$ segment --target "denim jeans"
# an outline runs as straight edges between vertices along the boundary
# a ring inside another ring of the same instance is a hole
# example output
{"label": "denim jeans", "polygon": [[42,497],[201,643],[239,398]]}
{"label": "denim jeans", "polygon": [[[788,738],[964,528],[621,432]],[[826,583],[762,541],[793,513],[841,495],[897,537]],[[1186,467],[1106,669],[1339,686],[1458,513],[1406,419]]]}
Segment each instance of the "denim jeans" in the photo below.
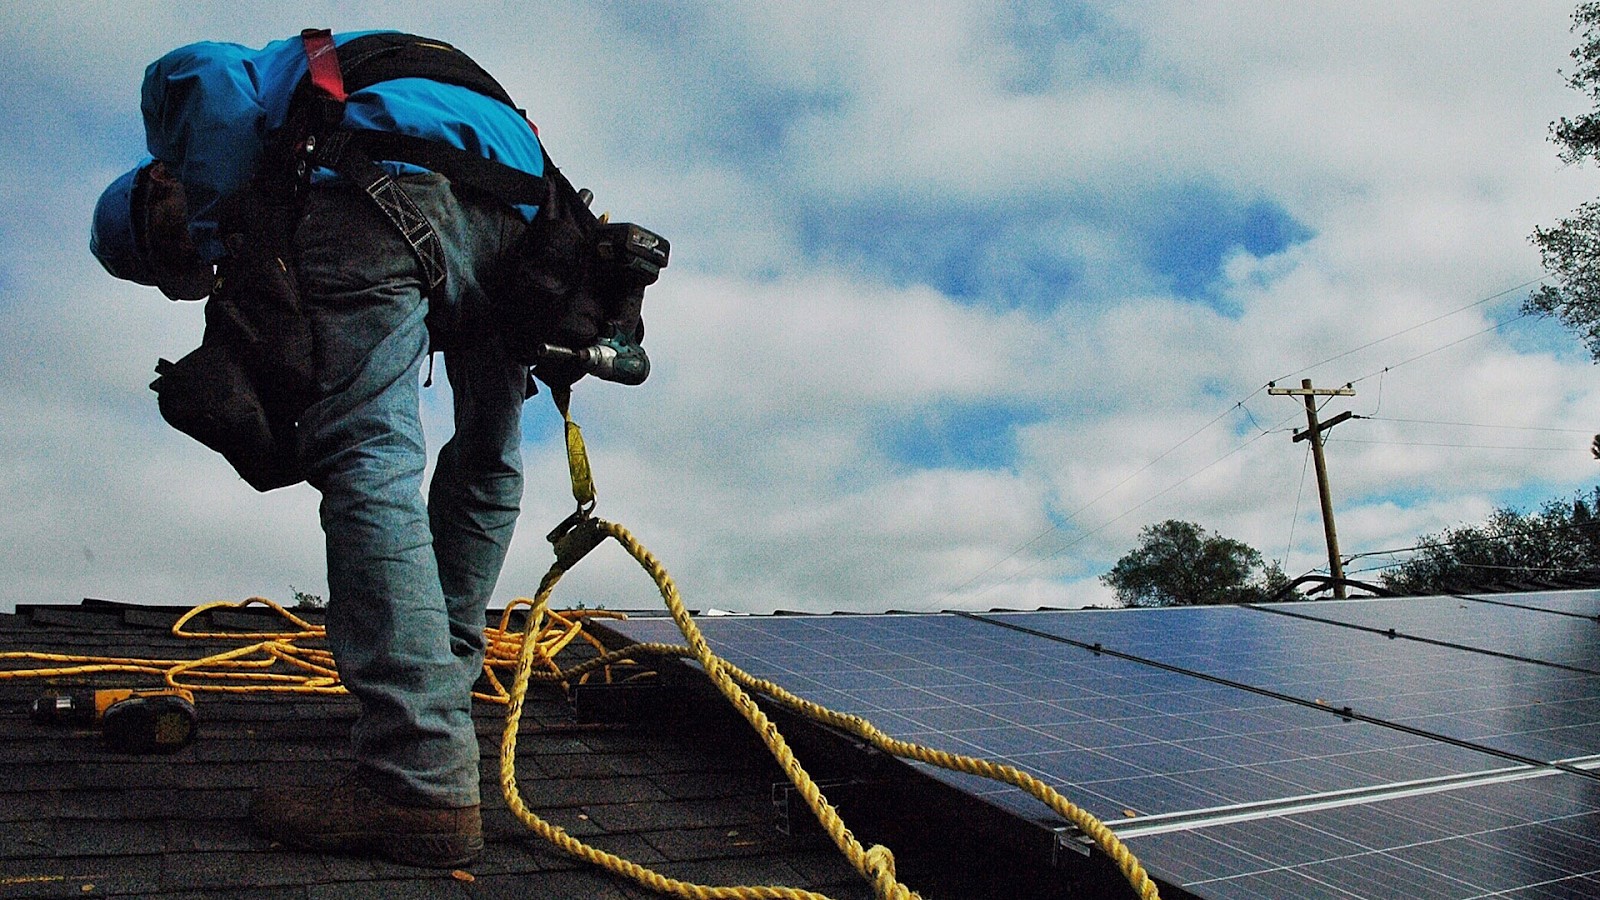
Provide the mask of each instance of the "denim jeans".
{"label": "denim jeans", "polygon": [[[526,371],[507,357],[489,320],[485,288],[496,264],[525,227],[520,218],[492,201],[459,200],[442,177],[424,174],[401,179],[440,237],[448,262],[448,280],[431,298],[424,295],[419,266],[394,227],[365,195],[346,185],[312,188],[295,239],[299,280],[310,310],[319,368],[319,398],[301,419],[307,479],[319,492],[328,566],[328,639],[343,682],[361,704],[352,735],[358,776],[397,802],[451,808],[479,803],[479,751],[471,714],[471,686],[482,669],[485,611],[511,540],[522,492],[520,426]],[[419,373],[430,352],[430,333],[444,348],[444,363],[454,402],[455,432],[440,452],[426,503],[420,490],[427,457],[419,415]]]}

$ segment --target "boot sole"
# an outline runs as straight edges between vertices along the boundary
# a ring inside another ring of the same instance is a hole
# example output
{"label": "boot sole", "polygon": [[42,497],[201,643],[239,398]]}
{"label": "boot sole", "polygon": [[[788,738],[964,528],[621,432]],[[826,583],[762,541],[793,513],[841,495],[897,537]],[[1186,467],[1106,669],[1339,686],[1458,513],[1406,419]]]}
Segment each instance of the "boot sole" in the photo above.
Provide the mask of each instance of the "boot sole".
{"label": "boot sole", "polygon": [[258,823],[257,831],[272,840],[285,845],[313,851],[366,856],[376,855],[396,863],[427,868],[458,868],[476,861],[485,845],[481,835],[432,834],[392,835],[364,833],[326,833],[311,835],[292,833]]}

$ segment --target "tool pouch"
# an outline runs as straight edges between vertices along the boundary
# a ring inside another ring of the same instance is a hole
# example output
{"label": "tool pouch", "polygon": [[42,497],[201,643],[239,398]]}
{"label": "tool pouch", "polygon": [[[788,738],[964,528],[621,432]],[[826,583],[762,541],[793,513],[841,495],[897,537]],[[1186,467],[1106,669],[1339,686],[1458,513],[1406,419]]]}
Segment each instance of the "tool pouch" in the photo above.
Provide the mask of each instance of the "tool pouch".
{"label": "tool pouch", "polygon": [[[513,249],[505,275],[493,294],[506,349],[518,362],[533,365],[540,362],[539,351],[545,343],[571,348],[588,347],[600,336],[605,312],[595,284],[595,239],[599,223],[571,184],[547,159],[544,175],[549,190],[537,214]],[[553,375],[569,384],[583,374],[577,370],[562,374],[547,364],[540,367],[540,376]]]}
{"label": "tool pouch", "polygon": [[305,478],[299,463],[297,421],[314,396],[315,370],[311,330],[289,262],[292,208],[268,202],[260,191],[251,189],[234,199],[222,220],[224,239],[229,255],[218,264],[218,276],[205,310],[206,324],[201,346],[175,363],[161,359],[151,388],[157,393],[160,412],[169,424],[223,455],[245,481],[261,492],[297,483]]}
{"label": "tool pouch", "polygon": [[169,424],[224,456],[246,482],[259,491],[267,491],[303,481],[296,459],[293,421],[269,411],[234,346],[207,343],[176,362],[160,360],[156,367],[158,378],[150,385],[157,393],[160,412]]}

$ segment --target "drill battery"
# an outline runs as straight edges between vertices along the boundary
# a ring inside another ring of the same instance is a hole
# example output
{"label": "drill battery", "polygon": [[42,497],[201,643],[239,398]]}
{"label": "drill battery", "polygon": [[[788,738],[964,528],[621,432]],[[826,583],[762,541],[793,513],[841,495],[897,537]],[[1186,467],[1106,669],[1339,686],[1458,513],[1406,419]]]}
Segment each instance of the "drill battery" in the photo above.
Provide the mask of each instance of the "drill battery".
{"label": "drill battery", "polygon": [[33,703],[30,716],[37,723],[85,727],[98,726],[107,745],[116,751],[143,754],[173,752],[191,743],[197,731],[198,720],[191,691],[179,688],[142,690],[121,688],[45,694]]}

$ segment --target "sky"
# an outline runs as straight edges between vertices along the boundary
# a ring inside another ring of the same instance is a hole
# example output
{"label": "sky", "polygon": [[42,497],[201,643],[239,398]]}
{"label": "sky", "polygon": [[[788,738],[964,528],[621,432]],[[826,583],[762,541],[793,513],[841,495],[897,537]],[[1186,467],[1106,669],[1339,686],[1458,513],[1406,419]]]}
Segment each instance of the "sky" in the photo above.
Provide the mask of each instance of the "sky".
{"label": "sky", "polygon": [[[475,57],[529,110],[555,163],[617,218],[643,223],[672,241],[671,264],[645,298],[652,377],[638,388],[583,381],[573,401],[598,480],[598,515],[625,525],[667,566],[689,606],[751,613],[1016,608],[1116,603],[1099,579],[1151,523],[1180,518],[1250,544],[1292,576],[1328,569],[1300,399],[1268,394],[1268,385],[1354,388],[1320,410],[1359,415],[1327,433],[1331,488],[1348,574],[1372,579],[1422,535],[1595,486],[1600,470],[1586,448],[1600,424],[1600,372],[1572,335],[1519,309],[1544,272],[1528,236],[1600,193],[1595,169],[1561,164],[1547,126],[1590,107],[1565,81],[1573,4],[1535,0],[1287,2],[475,3],[289,2],[266,4],[17,2],[0,9],[0,198],[0,380],[0,606],[100,599],[179,605],[327,591],[316,492],[304,485],[257,495],[219,457],[163,424],[148,386],[157,357],[178,358],[198,344],[202,309],[108,277],[87,253],[88,216],[101,189],[143,153],[137,93],[144,66],[171,48],[202,39],[260,46],[309,26],[398,29],[445,39]],[[552,558],[543,534],[572,510],[556,414],[544,393],[524,413],[527,496],[495,602],[531,595]],[[617,547],[606,546],[563,580],[555,605],[655,607],[655,587]],[[448,438],[449,391],[439,384],[423,392],[430,447]]]}

